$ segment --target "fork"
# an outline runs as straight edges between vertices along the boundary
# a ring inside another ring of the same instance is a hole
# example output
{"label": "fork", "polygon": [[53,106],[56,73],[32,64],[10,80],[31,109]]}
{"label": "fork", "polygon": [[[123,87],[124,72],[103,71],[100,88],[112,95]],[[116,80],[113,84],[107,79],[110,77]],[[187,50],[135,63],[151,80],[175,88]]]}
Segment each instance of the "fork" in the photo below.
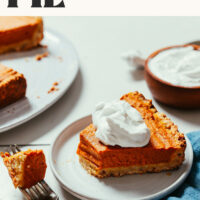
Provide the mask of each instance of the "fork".
{"label": "fork", "polygon": [[[20,188],[19,189],[27,200],[59,200],[59,197],[57,195],[49,186],[44,180],[42,180],[35,185],[28,189],[24,189]],[[10,152],[14,154],[21,151],[19,147],[15,144],[16,145],[10,145],[9,149],[9,153]]]}

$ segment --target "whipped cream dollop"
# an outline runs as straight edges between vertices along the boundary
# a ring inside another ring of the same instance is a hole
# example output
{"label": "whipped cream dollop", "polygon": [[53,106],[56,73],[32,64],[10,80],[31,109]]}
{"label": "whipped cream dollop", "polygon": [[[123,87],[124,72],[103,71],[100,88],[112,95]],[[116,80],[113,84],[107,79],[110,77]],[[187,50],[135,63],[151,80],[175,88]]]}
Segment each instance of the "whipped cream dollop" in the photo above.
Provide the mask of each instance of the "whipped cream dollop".
{"label": "whipped cream dollop", "polygon": [[151,72],[159,78],[174,85],[184,86],[185,87],[189,87],[200,86],[200,51],[198,50],[194,50],[194,48],[190,46],[186,47],[180,47],[168,49],[161,52],[149,61],[149,68]]}
{"label": "whipped cream dollop", "polygon": [[106,102],[102,102],[97,104],[92,116],[93,123],[96,129],[96,134],[95,132],[96,137],[100,139],[100,141],[106,145],[118,145],[122,147],[142,147],[148,144],[150,139],[150,132],[140,114],[136,109],[130,106],[130,104],[125,101],[119,100],[114,101],[105,103]]}

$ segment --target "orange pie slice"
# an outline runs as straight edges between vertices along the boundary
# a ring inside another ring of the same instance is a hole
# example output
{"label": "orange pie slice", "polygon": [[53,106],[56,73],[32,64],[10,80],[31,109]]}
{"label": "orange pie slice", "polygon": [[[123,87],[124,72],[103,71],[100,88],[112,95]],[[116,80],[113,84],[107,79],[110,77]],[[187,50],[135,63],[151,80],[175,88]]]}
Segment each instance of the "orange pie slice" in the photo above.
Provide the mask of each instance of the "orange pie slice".
{"label": "orange pie slice", "polygon": [[26,89],[27,85],[26,80],[23,74],[21,74],[16,71],[12,69],[7,67],[0,64],[0,108],[8,105],[24,97],[26,92]]}
{"label": "orange pie slice", "polygon": [[81,165],[91,174],[100,178],[111,176],[120,176],[128,174],[155,172],[160,172],[164,170],[170,170],[178,168],[184,160],[184,154],[186,146],[186,142],[183,134],[179,132],[177,127],[165,114],[159,113],[153,105],[151,100],[145,99],[143,95],[137,92],[133,92],[125,95],[120,99],[127,101],[131,106],[139,111],[150,131],[151,136],[148,145],[141,147],[135,147],[125,148],[118,146],[112,146],[104,145],[95,135],[95,128],[92,123],[80,133],[80,142],[77,151]]}
{"label": "orange pie slice", "polygon": [[4,16],[0,17],[0,54],[10,51],[17,51],[26,50],[37,46],[43,38],[43,21],[41,17],[31,17],[13,16],[9,16],[7,17]]}

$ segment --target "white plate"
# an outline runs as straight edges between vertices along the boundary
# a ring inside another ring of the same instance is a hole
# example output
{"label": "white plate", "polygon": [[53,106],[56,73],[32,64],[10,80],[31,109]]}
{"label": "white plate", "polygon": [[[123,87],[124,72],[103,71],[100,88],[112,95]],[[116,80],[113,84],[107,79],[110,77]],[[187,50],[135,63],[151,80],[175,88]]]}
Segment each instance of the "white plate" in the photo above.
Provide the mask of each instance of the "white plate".
{"label": "white plate", "polygon": [[157,199],[162,197],[170,193],[176,189],[185,179],[189,173],[192,165],[193,159],[193,154],[192,147],[190,142],[186,136],[187,147],[185,153],[185,160],[182,166],[177,170],[171,171],[171,176],[167,172],[146,174],[140,175],[131,175],[120,177],[111,177],[103,179],[99,179],[92,176],[87,173],[81,166],[78,161],[78,157],[76,154],[77,146],[79,142],[79,134],[80,130],[84,129],[91,121],[91,116],[87,116],[73,123],[69,126],[57,137],[55,141],[52,145],[50,155],[50,165],[54,175],[63,188],[77,197],[83,199],[120,200],[147,199]]}
{"label": "white plate", "polygon": [[[23,73],[27,81],[27,91],[26,98],[20,100],[15,103],[4,108],[0,109],[0,132],[6,131],[23,123],[29,120],[39,114],[45,110],[58,100],[64,94],[71,84],[77,75],[79,63],[77,54],[72,44],[61,35],[53,31],[47,29],[44,34],[44,39],[42,43],[45,45],[48,45],[48,48],[37,48],[29,51],[16,53],[11,53],[0,56],[0,61],[1,63],[14,69],[21,73]],[[40,54],[47,51],[49,52],[49,57],[44,58],[40,61],[36,61],[35,56],[36,54]],[[48,94],[48,92],[52,86],[54,82],[59,82],[58,86],[59,90]]]}

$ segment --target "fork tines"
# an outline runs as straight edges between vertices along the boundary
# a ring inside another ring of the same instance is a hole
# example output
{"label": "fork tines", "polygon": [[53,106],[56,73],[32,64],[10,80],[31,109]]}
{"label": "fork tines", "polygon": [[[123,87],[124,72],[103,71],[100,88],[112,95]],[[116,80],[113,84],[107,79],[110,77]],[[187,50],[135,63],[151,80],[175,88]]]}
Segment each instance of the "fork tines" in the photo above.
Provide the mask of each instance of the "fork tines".
{"label": "fork tines", "polygon": [[42,186],[41,182],[38,182],[36,185],[31,187],[32,188],[26,189],[19,188],[20,190],[23,194],[28,200],[38,200],[42,199],[40,200],[47,198],[49,196],[51,192],[45,189],[43,185]]}
{"label": "fork tines", "polygon": [[21,151],[19,147],[15,144],[16,145],[10,145],[9,148],[9,152],[14,154]]}

